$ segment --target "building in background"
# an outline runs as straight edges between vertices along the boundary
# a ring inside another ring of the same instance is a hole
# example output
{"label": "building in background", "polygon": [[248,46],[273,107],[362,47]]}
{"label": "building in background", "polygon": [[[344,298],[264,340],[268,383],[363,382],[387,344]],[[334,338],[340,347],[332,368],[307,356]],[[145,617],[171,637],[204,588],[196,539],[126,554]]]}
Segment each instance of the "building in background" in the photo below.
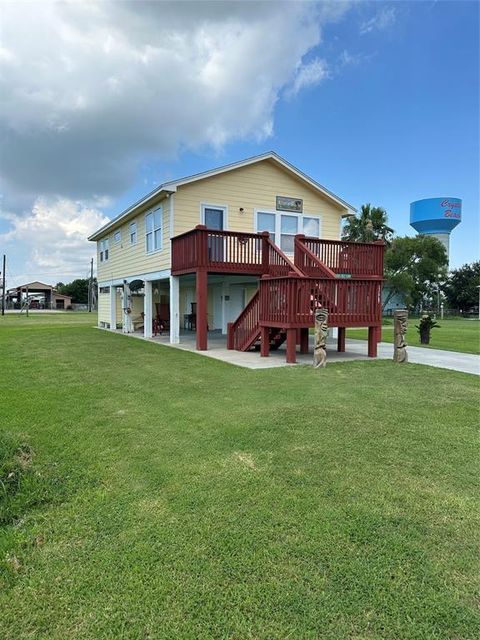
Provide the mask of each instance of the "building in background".
{"label": "building in background", "polygon": [[6,296],[7,308],[14,309],[19,309],[28,301],[30,309],[64,310],[71,307],[72,301],[71,297],[58,293],[54,286],[36,281],[35,282],[27,283],[8,290]]}

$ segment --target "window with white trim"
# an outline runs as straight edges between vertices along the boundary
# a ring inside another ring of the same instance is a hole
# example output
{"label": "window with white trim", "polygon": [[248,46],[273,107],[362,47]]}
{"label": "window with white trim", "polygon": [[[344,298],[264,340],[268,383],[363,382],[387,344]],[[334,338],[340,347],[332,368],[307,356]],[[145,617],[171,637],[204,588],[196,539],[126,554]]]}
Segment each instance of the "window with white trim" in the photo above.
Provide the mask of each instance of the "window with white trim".
{"label": "window with white trim", "polygon": [[309,237],[320,237],[320,217],[298,214],[294,214],[279,212],[257,211],[256,216],[256,226],[257,232],[268,231],[273,242],[278,245],[285,253],[294,254],[294,238],[296,234],[302,233]]}
{"label": "window with white trim", "polygon": [[162,207],[156,209],[145,216],[146,240],[146,252],[151,253],[162,249]]}
{"label": "window with white trim", "polygon": [[100,253],[99,251],[100,262],[104,262],[108,260],[109,254],[109,239],[107,238],[108,239],[101,240],[99,244],[99,245]]}
{"label": "window with white trim", "polygon": [[294,238],[298,233],[298,218],[297,216],[281,214],[281,225],[280,248],[286,253],[294,253]]}
{"label": "window with white trim", "polygon": [[270,234],[271,240],[276,243],[275,237],[276,225],[276,214],[272,213],[262,212],[257,212],[257,232],[268,231]]}
{"label": "window with white trim", "polygon": [[106,294],[110,293],[110,287],[106,286],[108,287],[99,287],[99,293],[102,294]]}
{"label": "window with white trim", "polygon": [[121,242],[121,230],[117,230],[113,235],[114,243],[117,244]]}
{"label": "window with white trim", "polygon": [[320,221],[318,217],[313,217],[303,216],[303,234],[308,237],[320,237]]}
{"label": "window with white trim", "polygon": [[134,222],[130,223],[129,228],[130,245],[135,245],[137,242],[137,224],[135,220]]}

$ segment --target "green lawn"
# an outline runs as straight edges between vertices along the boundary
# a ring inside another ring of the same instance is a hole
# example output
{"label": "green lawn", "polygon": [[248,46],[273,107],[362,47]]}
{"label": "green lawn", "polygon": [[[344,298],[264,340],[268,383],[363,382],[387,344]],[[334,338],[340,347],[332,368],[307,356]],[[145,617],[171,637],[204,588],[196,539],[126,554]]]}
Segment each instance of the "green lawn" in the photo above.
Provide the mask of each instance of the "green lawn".
{"label": "green lawn", "polygon": [[[431,336],[431,341],[429,345],[421,345],[419,339],[419,335],[415,325],[419,325],[419,319],[415,318],[410,318],[407,333],[407,341],[409,345],[414,346],[476,354],[480,354],[480,321],[473,319],[450,319],[438,320],[440,327],[432,329]],[[393,343],[393,320],[385,320],[382,330],[382,341]],[[347,338],[367,339],[367,329],[347,329]]]}
{"label": "green lawn", "polygon": [[0,318],[0,413],[1,419],[0,638],[7,640],[129,639],[249,639],[462,640],[478,638],[479,530],[478,379],[473,376],[415,365],[397,366],[386,360],[329,365],[324,371],[303,366],[252,372],[203,357],[94,329],[89,315],[32,316]]}

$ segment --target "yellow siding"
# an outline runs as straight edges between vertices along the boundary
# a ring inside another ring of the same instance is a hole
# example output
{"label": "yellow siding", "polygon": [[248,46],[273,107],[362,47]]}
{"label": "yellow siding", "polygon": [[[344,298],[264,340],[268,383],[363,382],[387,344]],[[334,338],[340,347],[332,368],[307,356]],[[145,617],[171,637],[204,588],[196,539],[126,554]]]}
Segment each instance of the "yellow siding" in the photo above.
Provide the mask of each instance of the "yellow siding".
{"label": "yellow siding", "polygon": [[98,323],[100,324],[101,322],[106,323],[110,323],[110,297],[109,293],[98,293]]}
{"label": "yellow siding", "polygon": [[[337,205],[305,183],[301,179],[269,160],[243,167],[179,187],[175,196],[174,223],[174,236],[187,231],[201,222],[201,204],[228,205],[228,229],[233,231],[256,232],[254,210],[259,209],[276,211],[276,195],[303,198],[303,215],[321,216],[321,237],[328,239],[339,239],[341,215],[346,213],[346,209]],[[244,208],[243,214],[238,210]]]}
{"label": "yellow siding", "polygon": [[[98,293],[98,324],[102,323],[110,324],[110,293]],[[121,289],[116,289],[116,315],[117,325],[121,325],[123,320],[123,315],[121,299],[121,294],[120,296]]]}
{"label": "yellow siding", "polygon": [[[170,234],[169,225],[170,199],[167,198],[142,210],[130,218],[125,223],[110,230],[102,239],[109,237],[109,258],[107,262],[100,262],[99,255],[100,242],[97,242],[97,266],[99,283],[115,279],[164,270],[170,268]],[[161,251],[147,255],[145,248],[145,214],[160,204],[163,208],[163,246]],[[130,245],[129,224],[134,221],[137,223],[137,245]],[[113,238],[114,234],[120,227],[121,233],[121,243],[115,244]]]}
{"label": "yellow siding", "polygon": [[[98,278],[100,282],[170,269],[170,206],[173,197],[174,215],[173,236],[192,229],[201,222],[201,204],[228,206],[227,226],[230,231],[256,232],[255,210],[276,211],[276,195],[299,198],[303,199],[303,215],[319,216],[321,220],[321,237],[328,239],[339,239],[341,216],[346,213],[346,208],[334,203],[292,173],[270,160],[266,160],[178,187],[174,195],[143,208],[121,225],[113,228],[104,237],[109,237],[109,261],[99,262],[99,241],[97,247]],[[147,256],[145,249],[145,214],[160,204],[163,208],[163,249]],[[129,225],[134,219],[137,223],[137,244],[130,246]],[[113,238],[114,232],[120,228],[122,235],[121,243],[115,244]],[[243,214],[238,210],[243,207]]]}

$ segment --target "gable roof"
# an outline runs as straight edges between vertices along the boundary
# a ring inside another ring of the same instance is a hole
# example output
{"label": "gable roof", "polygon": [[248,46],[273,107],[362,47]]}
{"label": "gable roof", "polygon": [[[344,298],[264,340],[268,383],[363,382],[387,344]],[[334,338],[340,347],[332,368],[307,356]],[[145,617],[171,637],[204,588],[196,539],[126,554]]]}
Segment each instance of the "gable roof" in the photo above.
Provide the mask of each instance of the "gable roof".
{"label": "gable roof", "polygon": [[55,290],[55,287],[52,285],[46,284],[39,281],[35,281],[19,285],[8,290],[10,292],[16,291],[18,289],[26,289],[27,287],[32,290],[42,291],[45,290]]}
{"label": "gable roof", "polygon": [[347,210],[346,216],[356,213],[356,209],[354,207],[300,170],[276,153],[272,151],[258,155],[236,162],[225,165],[189,176],[165,182],[133,204],[98,230],[88,237],[88,240],[96,240],[101,237],[104,233],[126,218],[138,208],[148,203],[159,195],[175,193],[178,187],[186,184],[204,179],[246,166],[267,160],[272,160],[281,166],[294,174],[314,189]]}

